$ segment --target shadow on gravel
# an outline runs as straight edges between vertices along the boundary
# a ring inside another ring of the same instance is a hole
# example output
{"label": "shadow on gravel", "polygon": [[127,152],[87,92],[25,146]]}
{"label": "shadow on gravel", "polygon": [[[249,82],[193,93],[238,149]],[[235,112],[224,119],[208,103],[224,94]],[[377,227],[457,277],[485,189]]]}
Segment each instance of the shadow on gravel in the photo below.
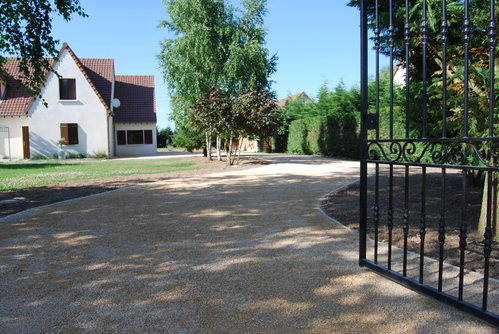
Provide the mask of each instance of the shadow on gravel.
{"label": "shadow on gravel", "polygon": [[42,215],[21,219],[4,219],[0,233],[1,293],[0,332],[138,331],[180,333],[281,333],[312,332],[316,333],[385,332],[428,332],[456,327],[490,329],[465,315],[453,316],[448,307],[430,300],[414,299],[414,294],[401,288],[382,290],[371,274],[357,266],[356,238],[345,230],[331,228],[330,223],[314,210],[317,199],[332,188],[352,180],[352,173],[338,171],[334,178],[290,175],[250,177],[233,175],[191,178],[174,187],[166,183],[157,183],[92,199],[83,199],[71,205],[54,205]]}

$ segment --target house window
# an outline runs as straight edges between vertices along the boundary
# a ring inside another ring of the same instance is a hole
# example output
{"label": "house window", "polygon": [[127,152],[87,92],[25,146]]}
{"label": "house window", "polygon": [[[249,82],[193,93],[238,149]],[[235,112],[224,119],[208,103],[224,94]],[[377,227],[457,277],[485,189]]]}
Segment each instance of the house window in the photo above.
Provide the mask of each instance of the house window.
{"label": "house window", "polygon": [[74,123],[61,123],[60,126],[61,138],[64,138],[64,145],[77,145],[78,143],[78,124]]}
{"label": "house window", "polygon": [[127,133],[127,144],[144,144],[143,131],[144,130],[128,130]]}
{"label": "house window", "polygon": [[60,100],[76,100],[76,86],[75,79],[59,79],[60,96]]}
{"label": "house window", "polygon": [[122,130],[118,130],[120,131],[117,131],[117,144],[120,145],[126,145],[126,131]]}
{"label": "house window", "polygon": [[116,132],[117,140],[117,145],[121,145],[144,144],[153,144],[153,130],[119,130]]}

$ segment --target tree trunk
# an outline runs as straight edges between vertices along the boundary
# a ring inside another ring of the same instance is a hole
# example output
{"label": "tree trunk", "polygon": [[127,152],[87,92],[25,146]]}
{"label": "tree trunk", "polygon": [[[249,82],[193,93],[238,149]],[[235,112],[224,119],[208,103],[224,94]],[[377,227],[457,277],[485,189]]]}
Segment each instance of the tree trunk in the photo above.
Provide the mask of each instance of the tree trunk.
{"label": "tree trunk", "polygon": [[210,161],[212,159],[211,152],[211,136],[206,132],[205,134],[206,142],[207,156]]}
{"label": "tree trunk", "polygon": [[[497,209],[498,205],[498,180],[497,175],[493,174],[492,179],[492,184],[490,188],[492,192],[491,199],[490,211],[491,219],[492,235],[494,240],[499,240],[499,234],[497,228],[497,224],[499,213]],[[476,233],[481,236],[483,236],[487,225],[488,193],[489,187],[489,180],[488,173],[486,173],[484,182],[482,202],[480,218],[478,226]]]}
{"label": "tree trunk", "polygon": [[229,165],[230,166],[231,166],[233,162],[232,159],[232,147],[233,135],[231,131],[227,153],[227,158]]}
{"label": "tree trunk", "polygon": [[216,143],[217,159],[219,161],[221,161],[221,138],[218,134],[217,136],[216,139]]}
{"label": "tree trunk", "polygon": [[237,157],[236,164],[239,164],[240,158],[241,148],[242,150],[243,137],[239,137],[238,146]]}

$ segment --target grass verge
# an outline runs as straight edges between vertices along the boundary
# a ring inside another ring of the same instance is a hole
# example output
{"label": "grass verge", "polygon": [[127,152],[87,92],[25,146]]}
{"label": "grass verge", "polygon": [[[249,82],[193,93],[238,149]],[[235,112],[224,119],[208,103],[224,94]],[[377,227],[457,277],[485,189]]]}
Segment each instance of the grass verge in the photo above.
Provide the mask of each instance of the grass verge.
{"label": "grass verge", "polygon": [[96,179],[117,176],[163,173],[204,168],[196,162],[185,158],[169,158],[164,159],[124,160],[78,161],[64,161],[60,162],[56,161],[40,161],[8,163],[4,163],[0,164],[0,191],[21,189],[33,186],[44,185],[74,180]]}

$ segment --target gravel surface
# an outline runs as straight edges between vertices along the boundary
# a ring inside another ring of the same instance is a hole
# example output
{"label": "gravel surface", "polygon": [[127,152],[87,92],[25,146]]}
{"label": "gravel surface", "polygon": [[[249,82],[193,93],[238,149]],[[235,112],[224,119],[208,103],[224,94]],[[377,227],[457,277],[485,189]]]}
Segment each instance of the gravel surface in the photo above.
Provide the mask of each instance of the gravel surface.
{"label": "gravel surface", "polygon": [[[242,158],[237,166],[228,166],[227,162],[214,159],[210,161],[203,157],[186,157],[179,152],[177,157],[183,157],[187,160],[196,162],[196,169],[164,173],[123,176],[117,176],[97,179],[83,180],[76,180],[47,185],[30,187],[22,189],[0,192],[0,217],[6,216],[32,208],[81,197],[126,187],[175,178],[197,176],[217,172],[231,171],[235,169],[240,170],[257,167],[267,163],[256,155],[255,157],[247,156]],[[139,158],[121,158],[115,160],[130,160]],[[160,159],[166,157],[163,155],[158,155],[153,158]],[[170,153],[169,158],[176,157],[175,153]],[[23,200],[12,200],[15,198],[20,198]]]}
{"label": "gravel surface", "polygon": [[0,242],[0,332],[131,332],[198,333],[497,333],[490,326],[443,304],[415,293],[357,265],[357,235],[332,223],[318,210],[318,199],[326,193],[354,180],[358,174],[358,163],[299,157],[269,157],[275,163],[259,168],[159,181],[29,210],[1,219]]}

